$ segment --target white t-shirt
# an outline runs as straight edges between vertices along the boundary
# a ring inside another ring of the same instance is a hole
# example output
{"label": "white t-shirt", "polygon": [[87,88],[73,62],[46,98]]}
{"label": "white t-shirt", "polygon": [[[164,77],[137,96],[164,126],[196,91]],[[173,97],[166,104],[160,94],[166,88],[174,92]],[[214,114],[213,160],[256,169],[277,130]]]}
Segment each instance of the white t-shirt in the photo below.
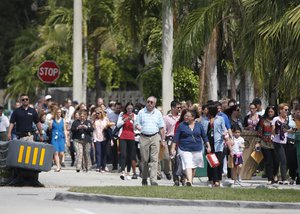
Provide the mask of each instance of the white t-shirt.
{"label": "white t-shirt", "polygon": [[276,125],[279,122],[283,123],[284,122],[280,121],[280,117],[278,116],[276,117],[274,117],[272,121],[272,126],[274,126],[275,125],[275,133],[274,137],[272,141],[276,143],[286,144],[287,138],[287,133],[285,132],[282,137],[284,139],[280,139],[280,131],[278,131],[277,135],[276,132],[276,127],[278,127],[278,125]]}
{"label": "white t-shirt", "polygon": [[7,115],[6,117],[3,113],[1,117],[0,115],[0,132],[6,132],[8,127],[9,127],[9,121],[7,117]]}
{"label": "white t-shirt", "polygon": [[233,154],[241,154],[243,152],[244,142],[244,138],[240,136],[241,137],[236,138],[235,136],[233,139],[234,143],[232,147]]}

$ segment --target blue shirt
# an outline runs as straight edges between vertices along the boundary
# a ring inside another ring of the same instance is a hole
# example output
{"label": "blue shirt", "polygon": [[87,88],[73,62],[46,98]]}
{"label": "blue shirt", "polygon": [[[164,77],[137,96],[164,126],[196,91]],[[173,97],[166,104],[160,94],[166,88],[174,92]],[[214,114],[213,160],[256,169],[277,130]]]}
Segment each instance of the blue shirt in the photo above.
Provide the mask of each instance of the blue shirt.
{"label": "blue shirt", "polygon": [[225,122],[222,116],[218,115],[214,118],[213,126],[214,130],[214,144],[215,152],[223,152],[224,146],[224,140],[223,135],[227,130],[225,126]]}
{"label": "blue shirt", "polygon": [[148,111],[146,107],[142,109],[139,112],[135,121],[135,126],[137,125],[141,127],[141,132],[142,134],[151,135],[159,132],[159,129],[164,128],[164,126],[165,126],[163,117],[161,113],[158,109],[154,108],[151,112]]}
{"label": "blue shirt", "polygon": [[180,150],[185,151],[201,151],[203,147],[202,139],[205,143],[209,141],[208,140],[207,136],[204,130],[202,125],[198,122],[195,122],[194,128],[192,131],[189,127],[189,124],[185,122],[181,122],[183,123],[180,123],[176,131],[174,139],[174,142],[178,143]]}
{"label": "blue shirt", "polygon": [[219,112],[218,115],[219,115],[224,119],[225,125],[227,129],[231,129],[231,125],[230,121],[228,117],[225,113],[221,112]]}

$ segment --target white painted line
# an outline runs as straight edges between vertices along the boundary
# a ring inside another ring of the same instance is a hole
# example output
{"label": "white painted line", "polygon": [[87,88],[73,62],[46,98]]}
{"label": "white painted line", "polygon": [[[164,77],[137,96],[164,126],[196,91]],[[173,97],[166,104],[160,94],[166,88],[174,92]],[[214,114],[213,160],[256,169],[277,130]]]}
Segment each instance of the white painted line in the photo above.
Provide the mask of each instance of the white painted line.
{"label": "white painted line", "polygon": [[78,208],[74,210],[77,211],[81,213],[88,214],[96,214],[96,213],[88,211],[88,210]]}

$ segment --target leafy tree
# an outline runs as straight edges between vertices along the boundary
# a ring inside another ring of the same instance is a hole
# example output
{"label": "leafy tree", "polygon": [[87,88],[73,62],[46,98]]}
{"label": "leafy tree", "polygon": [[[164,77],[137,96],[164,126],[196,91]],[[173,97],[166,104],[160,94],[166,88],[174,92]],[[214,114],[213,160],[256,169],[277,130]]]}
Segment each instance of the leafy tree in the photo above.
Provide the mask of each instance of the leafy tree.
{"label": "leafy tree", "polygon": [[178,67],[174,72],[174,95],[175,99],[180,101],[187,100],[191,100],[192,102],[196,102],[198,101],[199,89],[199,76],[189,69],[184,67]]}

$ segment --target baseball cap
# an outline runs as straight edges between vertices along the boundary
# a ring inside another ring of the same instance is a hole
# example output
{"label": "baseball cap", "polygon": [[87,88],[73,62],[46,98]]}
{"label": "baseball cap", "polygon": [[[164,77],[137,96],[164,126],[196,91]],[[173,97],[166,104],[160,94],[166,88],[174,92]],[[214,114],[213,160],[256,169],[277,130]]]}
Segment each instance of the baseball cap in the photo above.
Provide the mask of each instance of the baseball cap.
{"label": "baseball cap", "polygon": [[45,98],[45,100],[49,100],[53,98],[52,97],[51,95],[46,95]]}

